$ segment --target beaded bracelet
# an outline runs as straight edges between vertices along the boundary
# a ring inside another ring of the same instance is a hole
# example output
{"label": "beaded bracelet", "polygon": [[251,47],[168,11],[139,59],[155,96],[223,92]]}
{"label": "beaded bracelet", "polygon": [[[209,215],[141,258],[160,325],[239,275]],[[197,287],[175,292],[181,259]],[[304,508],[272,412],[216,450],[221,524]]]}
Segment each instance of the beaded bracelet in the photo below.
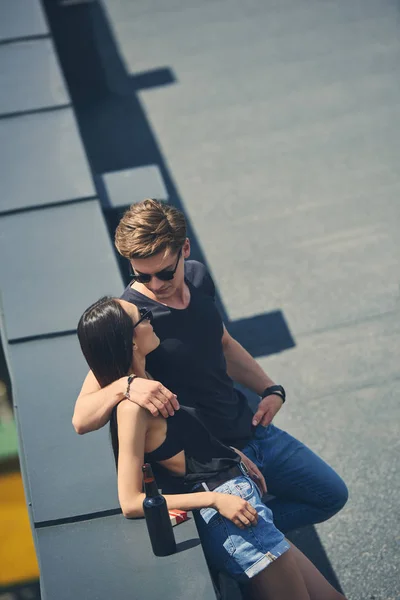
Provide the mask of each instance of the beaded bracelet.
{"label": "beaded bracelet", "polygon": [[130,400],[130,387],[132,382],[137,376],[138,375],[131,374],[128,376],[127,383],[127,388],[125,393],[125,397]]}

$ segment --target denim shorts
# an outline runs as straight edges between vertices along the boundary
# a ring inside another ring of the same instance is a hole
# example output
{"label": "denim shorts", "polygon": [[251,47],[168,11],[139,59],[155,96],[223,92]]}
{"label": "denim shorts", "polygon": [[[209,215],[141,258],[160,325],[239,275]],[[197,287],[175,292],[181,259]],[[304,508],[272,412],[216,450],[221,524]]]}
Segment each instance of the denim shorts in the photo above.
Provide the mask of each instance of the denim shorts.
{"label": "denim shorts", "polygon": [[256,525],[241,529],[213,508],[205,508],[193,512],[205,555],[211,566],[217,570],[226,572],[237,581],[245,583],[264,569],[276,559],[289,549],[289,544],[285,539],[283,534],[274,526],[271,510],[262,503],[259,491],[251,479],[245,476],[238,476],[217,487],[214,491],[222,493],[237,495],[249,502],[258,512],[258,521]]}

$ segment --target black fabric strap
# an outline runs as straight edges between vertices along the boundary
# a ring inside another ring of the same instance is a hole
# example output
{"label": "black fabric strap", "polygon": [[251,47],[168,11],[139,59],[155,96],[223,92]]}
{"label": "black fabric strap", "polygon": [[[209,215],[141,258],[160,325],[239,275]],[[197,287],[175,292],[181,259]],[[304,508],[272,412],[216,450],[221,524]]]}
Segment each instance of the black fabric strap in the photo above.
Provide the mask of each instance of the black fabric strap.
{"label": "black fabric strap", "polygon": [[196,488],[191,491],[196,492],[212,491],[224,483],[236,477],[245,475],[244,469],[243,469],[238,465],[220,473],[215,477],[209,479],[200,484],[196,484]]}
{"label": "black fabric strap", "polygon": [[273,385],[268,387],[264,390],[264,391],[261,396],[262,399],[271,395],[279,395],[282,399],[283,403],[285,402],[286,398],[286,394],[284,389],[283,386],[279,385]]}

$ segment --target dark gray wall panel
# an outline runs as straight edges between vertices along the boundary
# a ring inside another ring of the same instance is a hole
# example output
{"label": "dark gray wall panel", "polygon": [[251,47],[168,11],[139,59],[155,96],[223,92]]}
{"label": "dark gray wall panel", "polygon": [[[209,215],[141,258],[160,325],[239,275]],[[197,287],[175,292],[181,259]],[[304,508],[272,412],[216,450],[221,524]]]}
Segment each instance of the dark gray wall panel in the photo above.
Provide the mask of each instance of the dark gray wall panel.
{"label": "dark gray wall panel", "polygon": [[35,522],[69,517],[118,507],[115,469],[108,434],[108,428],[83,436],[76,434],[71,423],[74,404],[87,369],[75,335],[58,338],[22,343],[9,346],[9,354],[12,368],[17,416],[22,437],[26,472],[31,497],[33,518]]}
{"label": "dark gray wall panel", "polygon": [[37,530],[44,596],[46,600],[94,599],[99,600],[108,600],[112,598],[135,600],[155,600],[163,597],[178,600],[215,600],[215,595],[202,550],[200,545],[196,545],[197,531],[192,520],[175,527],[174,531],[180,552],[168,557],[158,558],[152,554],[144,521],[129,521],[119,515],[116,516]]}
{"label": "dark gray wall panel", "polygon": [[120,294],[123,287],[112,246],[97,199],[85,202],[7,216],[0,219],[0,278],[8,339],[12,339],[75,329],[80,315],[87,306],[104,294]]}
{"label": "dark gray wall panel", "polygon": [[1,75],[0,98],[0,114],[35,109],[69,103],[69,99],[51,40],[45,39],[4,45],[0,47],[0,71]]}
{"label": "dark gray wall panel", "polygon": [[72,110],[68,108],[53,112],[29,115],[15,118],[0,120],[0,178],[2,190],[0,198],[0,212],[10,210],[95,195],[92,180]]}
{"label": "dark gray wall panel", "polygon": [[39,0],[2,0],[0,7],[0,40],[11,39],[18,37],[46,34],[48,30],[47,24],[44,17]]}

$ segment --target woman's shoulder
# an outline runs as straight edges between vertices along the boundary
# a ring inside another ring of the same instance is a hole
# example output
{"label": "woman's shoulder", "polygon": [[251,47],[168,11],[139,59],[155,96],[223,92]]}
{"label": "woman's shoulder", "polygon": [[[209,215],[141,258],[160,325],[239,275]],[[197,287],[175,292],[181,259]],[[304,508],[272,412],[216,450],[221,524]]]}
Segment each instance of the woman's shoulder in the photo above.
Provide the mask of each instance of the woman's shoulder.
{"label": "woman's shoulder", "polygon": [[147,420],[149,412],[144,408],[134,402],[127,399],[123,399],[117,406],[117,416],[123,416],[124,419],[135,420],[141,420],[139,421]]}
{"label": "woman's shoulder", "polygon": [[123,444],[126,443],[129,445],[141,439],[146,436],[149,428],[149,419],[148,415],[150,415],[147,410],[129,400],[125,399],[120,402],[117,406],[116,413],[116,420],[119,442]]}

